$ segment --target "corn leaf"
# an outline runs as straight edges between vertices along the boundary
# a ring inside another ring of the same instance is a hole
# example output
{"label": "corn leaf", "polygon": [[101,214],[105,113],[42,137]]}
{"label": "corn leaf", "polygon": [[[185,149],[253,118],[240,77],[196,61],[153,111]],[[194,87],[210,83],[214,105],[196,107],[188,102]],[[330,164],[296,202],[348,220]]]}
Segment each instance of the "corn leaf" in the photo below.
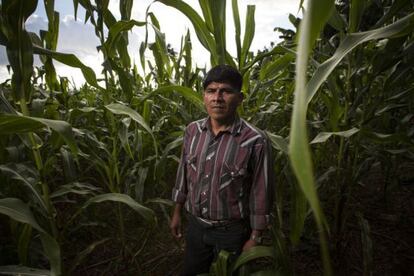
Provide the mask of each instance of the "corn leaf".
{"label": "corn leaf", "polygon": [[241,27],[239,11],[238,4],[238,0],[232,0],[232,7],[233,17],[235,29],[235,37],[237,53],[237,59],[239,62],[239,71],[243,66],[240,61],[241,59]]}
{"label": "corn leaf", "polygon": [[105,106],[108,110],[115,114],[122,115],[127,115],[136,122],[140,125],[149,133],[153,136],[153,133],[150,127],[146,122],[144,118],[137,112],[129,107],[123,104],[118,103],[114,103]]}
{"label": "corn leaf", "polygon": [[214,39],[211,34],[206,24],[197,12],[187,4],[180,0],[157,0],[157,1],[169,6],[174,7],[185,15],[191,22],[194,27],[196,34],[200,41],[203,46],[210,52],[212,57],[217,58],[216,48]]}
{"label": "corn leaf", "polygon": [[79,68],[82,72],[85,79],[89,84],[97,88],[104,89],[98,85],[96,78],[95,72],[89,67],[83,64],[75,55],[57,52],[50,50],[48,50],[38,46],[34,46],[33,49],[35,54],[51,56],[54,59],[64,64],[72,67]]}
{"label": "corn leaf", "polygon": [[254,17],[255,13],[255,6],[253,5],[248,5],[247,8],[246,16],[245,29],[243,42],[241,50],[241,54],[239,62],[240,63],[240,67],[243,67],[246,62],[247,55],[249,51],[252,42],[255,34],[255,21]]}
{"label": "corn leaf", "polygon": [[35,187],[37,183],[38,179],[34,178],[33,177],[32,175],[28,175],[28,171],[27,168],[22,165],[18,164],[10,164],[8,165],[0,165],[0,170],[1,172],[22,184],[28,189],[42,208],[43,214],[47,214],[47,208],[43,198],[40,192]]}
{"label": "corn leaf", "polygon": [[273,247],[265,246],[257,246],[253,247],[247,251],[243,252],[242,253],[238,258],[234,264],[232,271],[234,272],[243,265],[247,263],[252,260],[265,257],[275,258],[275,254],[274,249]]}
{"label": "corn leaf", "polygon": [[335,52],[333,56],[320,65],[316,70],[306,87],[307,95],[307,103],[309,103],[315,95],[319,88],[329,75],[346,55],[356,47],[361,44],[370,40],[395,37],[406,34],[407,32],[411,32],[414,25],[414,12],[405,17],[385,27],[369,31],[351,34],[345,37]]}
{"label": "corn leaf", "polygon": [[1,134],[8,134],[25,133],[33,131],[45,127],[47,127],[58,133],[60,135],[75,154],[78,152],[78,148],[73,136],[72,129],[71,125],[65,121],[45,119],[41,118],[34,117],[22,116],[10,114],[0,114],[0,127],[2,130]]}
{"label": "corn leaf", "polygon": [[187,87],[181,86],[165,86],[157,89],[152,92],[149,96],[152,96],[158,94],[168,94],[176,92],[180,95],[185,99],[193,104],[198,108],[202,110],[204,110],[204,104],[202,98],[199,94],[195,92],[191,89]]}
{"label": "corn leaf", "polygon": [[282,138],[284,137],[272,133],[268,131],[266,131],[266,133],[270,139],[272,143],[273,147],[274,147],[279,150],[286,154],[288,153],[288,143],[285,138]]}
{"label": "corn leaf", "polygon": [[215,39],[217,56],[217,61],[216,59],[217,64],[225,64],[226,58],[226,38],[225,34],[226,30],[226,0],[217,1],[211,0],[209,2],[210,10],[210,14],[214,14],[214,20],[212,20],[213,26],[213,34]]}
{"label": "corn leaf", "polygon": [[15,198],[4,198],[0,200],[0,213],[8,216],[14,220],[31,225],[34,228],[40,232],[46,233],[40,226],[33,215],[29,208],[24,202],[19,199]]}
{"label": "corn leaf", "polygon": [[259,74],[261,81],[270,77],[274,77],[278,72],[286,68],[295,58],[295,56],[291,53],[286,53],[286,54],[278,58],[273,61],[268,63],[260,70],[260,74]]}
{"label": "corn leaf", "polygon": [[60,259],[60,249],[55,239],[53,239],[50,235],[46,233],[44,229],[40,227],[32,213],[27,205],[19,199],[15,198],[5,198],[0,200],[0,213],[8,216],[12,219],[20,222],[28,224],[40,232],[40,236],[41,238],[44,251],[49,260],[51,268],[51,275],[60,275],[61,266]]}
{"label": "corn leaf", "polygon": [[355,134],[355,133],[359,132],[359,129],[354,127],[355,128],[350,129],[346,131],[334,132],[324,132],[318,133],[318,135],[309,143],[312,144],[321,143],[325,142],[332,136],[338,136],[346,138],[348,138]]}
{"label": "corn leaf", "polygon": [[332,275],[331,270],[329,254],[324,233],[323,225],[325,221],[316,190],[312,164],[312,160],[308,142],[306,124],[307,103],[306,101],[307,91],[306,87],[307,77],[307,69],[309,54],[316,40],[328,19],[330,18],[332,9],[334,6],[334,1],[328,0],[312,0],[308,2],[308,8],[300,25],[299,32],[299,40],[296,64],[295,95],[291,126],[289,150],[289,156],[293,170],[304,193],[310,205],[320,232],[320,236],[322,256],[325,274]]}
{"label": "corn leaf", "polygon": [[365,9],[365,0],[351,0],[350,3],[349,22],[349,28],[347,32],[352,33],[358,30],[359,25],[363,14]]}
{"label": "corn leaf", "polygon": [[210,6],[211,1],[209,0],[200,0],[198,1],[202,11],[205,23],[209,31],[212,33],[214,32],[214,29],[212,15],[212,10]]}
{"label": "corn leaf", "polygon": [[9,1],[2,1],[1,11],[2,13],[2,22],[1,26],[2,32],[5,36],[6,48],[9,63],[13,71],[12,82],[13,97],[17,102],[21,99],[29,99],[31,95],[31,84],[30,82],[33,71],[33,47],[28,33],[25,29],[24,23],[27,19],[34,11],[37,5],[37,0],[33,0],[23,1],[24,0],[13,1],[7,0]]}
{"label": "corn leaf", "polygon": [[115,24],[110,27],[108,34],[108,38],[104,44],[108,53],[113,53],[121,36],[123,32],[131,30],[134,26],[143,26],[147,23],[134,20],[122,20],[115,23]]}
{"label": "corn leaf", "polygon": [[134,200],[129,196],[125,194],[113,193],[106,193],[108,194],[104,194],[96,196],[88,200],[82,207],[82,210],[86,208],[90,205],[94,203],[98,203],[106,201],[111,201],[116,202],[123,203],[127,205],[138,213],[146,220],[149,222],[154,222],[156,218],[155,217],[155,213],[150,209],[140,204]]}

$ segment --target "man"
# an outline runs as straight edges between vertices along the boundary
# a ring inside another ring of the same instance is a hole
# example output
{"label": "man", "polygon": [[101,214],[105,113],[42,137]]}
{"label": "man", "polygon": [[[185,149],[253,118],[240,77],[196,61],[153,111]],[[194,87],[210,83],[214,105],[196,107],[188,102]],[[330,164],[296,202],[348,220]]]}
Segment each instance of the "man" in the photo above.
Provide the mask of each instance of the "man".
{"label": "man", "polygon": [[183,149],[175,186],[172,193],[173,200],[176,204],[173,213],[170,226],[173,237],[182,238],[181,223],[181,212],[184,207],[188,214],[188,227],[186,237],[186,245],[183,275],[193,275],[208,272],[212,262],[221,249],[231,253],[234,259],[242,252],[261,243],[262,232],[268,226],[270,209],[272,204],[273,182],[273,170],[270,143],[264,133],[237,116],[237,107],[243,102],[242,85],[242,77],[238,71],[229,65],[220,65],[211,69],[203,82],[203,100],[209,117],[190,123],[185,130]]}

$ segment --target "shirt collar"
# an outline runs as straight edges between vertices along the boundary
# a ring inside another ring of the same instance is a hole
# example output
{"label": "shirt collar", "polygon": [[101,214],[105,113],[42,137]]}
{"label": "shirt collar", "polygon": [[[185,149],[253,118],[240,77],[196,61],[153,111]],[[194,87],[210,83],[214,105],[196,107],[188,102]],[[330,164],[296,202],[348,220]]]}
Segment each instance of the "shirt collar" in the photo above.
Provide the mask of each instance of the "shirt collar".
{"label": "shirt collar", "polygon": [[[242,126],[242,121],[240,117],[238,116],[236,116],[235,120],[229,128],[224,131],[229,132],[234,136],[240,134]],[[201,123],[201,129],[204,131],[208,130],[211,131],[210,117],[208,115],[208,117],[204,119]]]}

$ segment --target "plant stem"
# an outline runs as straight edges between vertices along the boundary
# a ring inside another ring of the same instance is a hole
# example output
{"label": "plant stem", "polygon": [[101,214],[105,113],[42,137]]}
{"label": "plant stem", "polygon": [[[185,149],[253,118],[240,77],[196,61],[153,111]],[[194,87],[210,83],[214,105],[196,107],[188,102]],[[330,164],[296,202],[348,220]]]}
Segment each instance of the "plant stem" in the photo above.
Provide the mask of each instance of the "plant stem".
{"label": "plant stem", "polygon": [[[43,163],[38,144],[37,144],[35,139],[33,133],[28,133],[29,139],[32,145],[32,152],[35,160],[36,166],[39,172],[40,176],[40,186],[41,184],[43,198],[46,204],[48,214],[48,218],[53,235],[54,239],[58,237],[58,233],[54,216],[54,209],[50,197],[49,188],[44,178]],[[20,105],[22,113],[26,116],[30,116],[30,115],[24,95],[20,100]]]}

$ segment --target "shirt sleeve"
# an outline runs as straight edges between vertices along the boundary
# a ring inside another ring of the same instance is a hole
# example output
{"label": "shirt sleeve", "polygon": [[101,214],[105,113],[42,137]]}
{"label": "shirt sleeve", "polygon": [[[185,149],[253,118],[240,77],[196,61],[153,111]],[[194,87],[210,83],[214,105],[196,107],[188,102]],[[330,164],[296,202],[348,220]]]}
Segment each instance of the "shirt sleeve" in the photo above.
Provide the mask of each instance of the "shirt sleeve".
{"label": "shirt sleeve", "polygon": [[250,218],[250,224],[252,229],[257,230],[264,230],[269,223],[270,213],[273,204],[274,182],[274,169],[271,144],[267,138],[264,138],[253,147],[253,172],[252,185],[249,198]]}
{"label": "shirt sleeve", "polygon": [[175,185],[172,191],[172,201],[184,204],[186,200],[187,196],[187,187],[186,166],[187,155],[186,150],[186,146],[188,139],[188,128],[186,128],[184,135],[181,156],[178,169],[177,170],[176,180]]}

